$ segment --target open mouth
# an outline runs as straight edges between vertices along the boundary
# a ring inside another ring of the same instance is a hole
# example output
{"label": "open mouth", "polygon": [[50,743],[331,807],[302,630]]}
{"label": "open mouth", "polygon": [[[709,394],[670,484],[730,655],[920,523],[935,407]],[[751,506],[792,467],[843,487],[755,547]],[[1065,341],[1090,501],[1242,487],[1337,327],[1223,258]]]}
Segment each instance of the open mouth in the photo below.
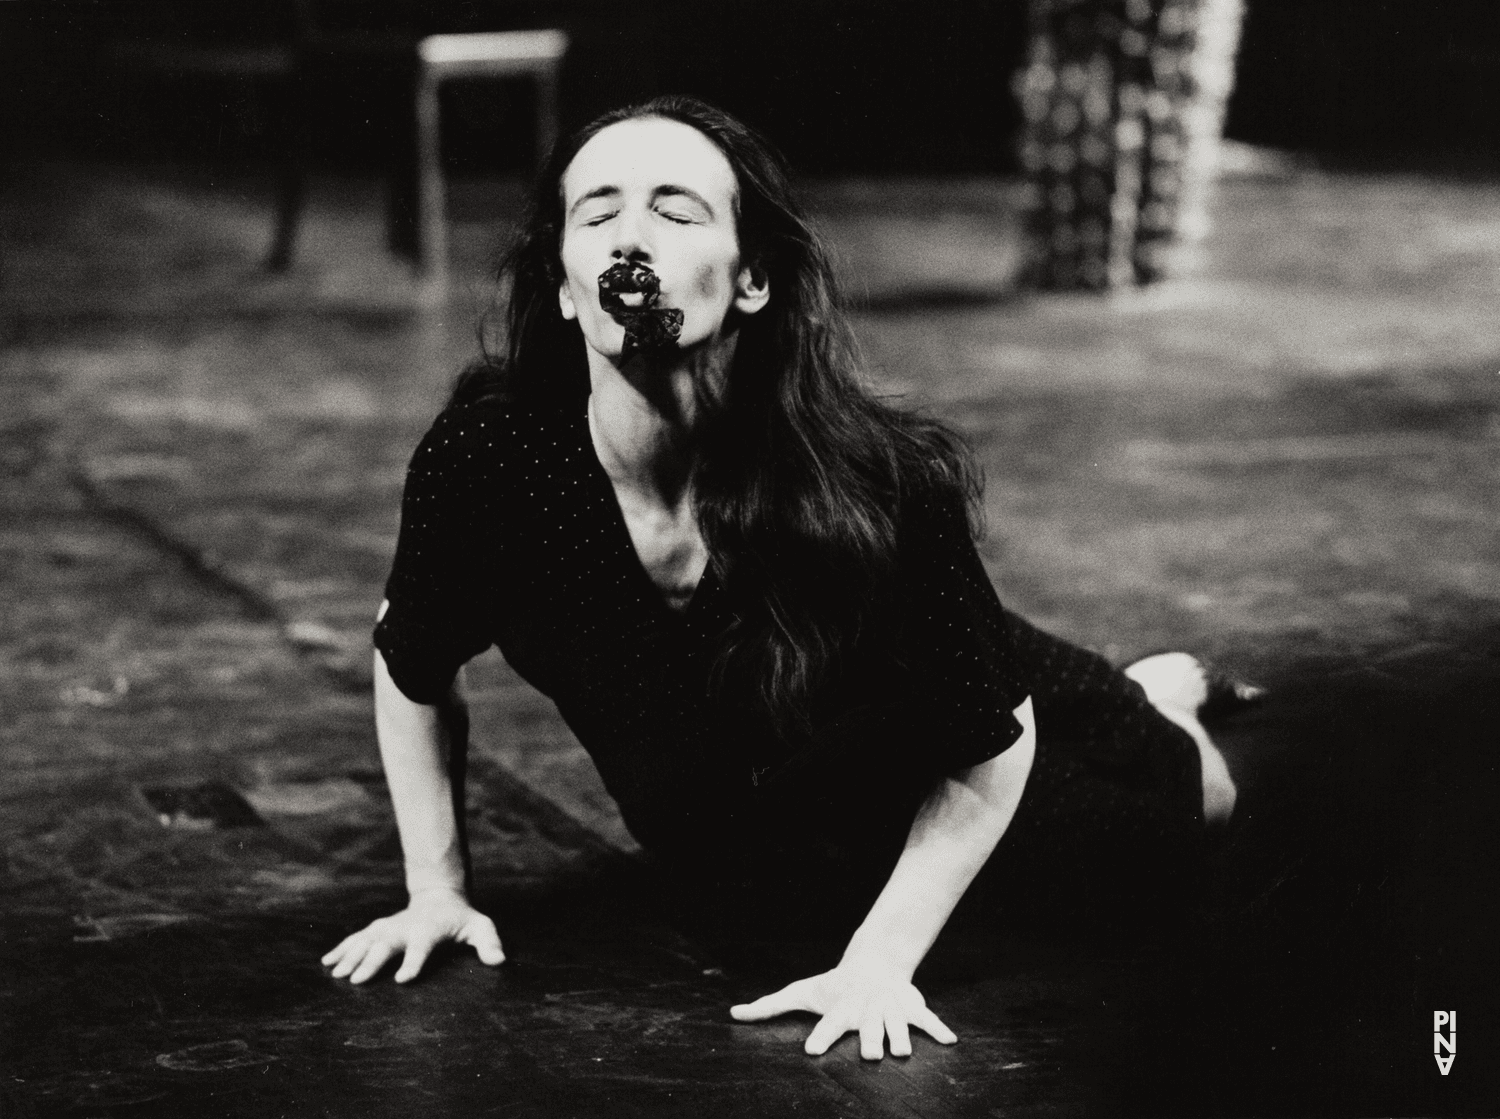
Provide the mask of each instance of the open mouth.
{"label": "open mouth", "polygon": [[601,307],[625,327],[622,357],[626,361],[638,352],[675,351],[685,317],[680,309],[655,307],[660,295],[660,278],[645,264],[620,261],[613,265],[598,277]]}

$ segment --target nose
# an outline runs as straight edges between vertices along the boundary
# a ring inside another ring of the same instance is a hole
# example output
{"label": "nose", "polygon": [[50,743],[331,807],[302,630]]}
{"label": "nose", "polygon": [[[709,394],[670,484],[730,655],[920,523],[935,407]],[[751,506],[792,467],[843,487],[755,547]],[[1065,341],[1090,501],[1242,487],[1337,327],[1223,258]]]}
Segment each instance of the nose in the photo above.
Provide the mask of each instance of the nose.
{"label": "nose", "polygon": [[619,219],[615,224],[617,238],[612,254],[612,259],[630,262],[649,263],[654,259],[644,216],[628,206],[620,215]]}

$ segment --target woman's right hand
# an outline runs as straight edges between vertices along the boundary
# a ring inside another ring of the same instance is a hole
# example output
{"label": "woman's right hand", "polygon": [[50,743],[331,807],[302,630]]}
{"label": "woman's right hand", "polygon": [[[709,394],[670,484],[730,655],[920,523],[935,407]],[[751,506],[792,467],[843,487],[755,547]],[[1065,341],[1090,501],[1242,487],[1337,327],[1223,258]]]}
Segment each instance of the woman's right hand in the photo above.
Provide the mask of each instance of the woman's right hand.
{"label": "woman's right hand", "polygon": [[401,984],[416,977],[436,945],[449,940],[473,946],[483,964],[498,966],[505,958],[493,920],[471,907],[461,891],[442,887],[424,890],[411,897],[407,907],[399,913],[379,919],[345,939],[321,959],[323,966],[332,966],[332,978],[348,978],[357,985],[373,977],[397,952],[405,952],[394,979]]}

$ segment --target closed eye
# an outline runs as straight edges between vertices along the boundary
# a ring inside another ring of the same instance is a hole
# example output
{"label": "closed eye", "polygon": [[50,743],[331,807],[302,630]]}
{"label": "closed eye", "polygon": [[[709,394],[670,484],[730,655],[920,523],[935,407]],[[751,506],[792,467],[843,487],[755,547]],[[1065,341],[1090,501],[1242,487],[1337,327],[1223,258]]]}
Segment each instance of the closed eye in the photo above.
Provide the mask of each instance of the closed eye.
{"label": "closed eye", "polygon": [[678,212],[661,209],[657,209],[657,213],[671,222],[684,225],[696,223],[696,219],[689,215]]}
{"label": "closed eye", "polygon": [[581,223],[585,226],[597,226],[602,224],[616,215],[618,211],[611,211],[592,216],[586,219]]}

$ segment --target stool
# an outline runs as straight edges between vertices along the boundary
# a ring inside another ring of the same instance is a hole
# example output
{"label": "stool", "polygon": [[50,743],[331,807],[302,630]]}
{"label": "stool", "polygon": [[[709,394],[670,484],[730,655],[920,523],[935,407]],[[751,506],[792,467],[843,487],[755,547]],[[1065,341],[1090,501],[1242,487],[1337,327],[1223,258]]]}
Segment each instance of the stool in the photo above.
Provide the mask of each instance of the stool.
{"label": "stool", "polygon": [[566,33],[556,30],[431,35],[417,43],[418,70],[416,79],[417,241],[416,261],[419,273],[429,282],[442,283],[447,259],[446,186],[441,160],[440,121],[438,94],[440,83],[451,78],[532,78],[536,89],[537,111],[535,127],[538,163],[545,160],[558,134],[558,71],[569,42]]}

